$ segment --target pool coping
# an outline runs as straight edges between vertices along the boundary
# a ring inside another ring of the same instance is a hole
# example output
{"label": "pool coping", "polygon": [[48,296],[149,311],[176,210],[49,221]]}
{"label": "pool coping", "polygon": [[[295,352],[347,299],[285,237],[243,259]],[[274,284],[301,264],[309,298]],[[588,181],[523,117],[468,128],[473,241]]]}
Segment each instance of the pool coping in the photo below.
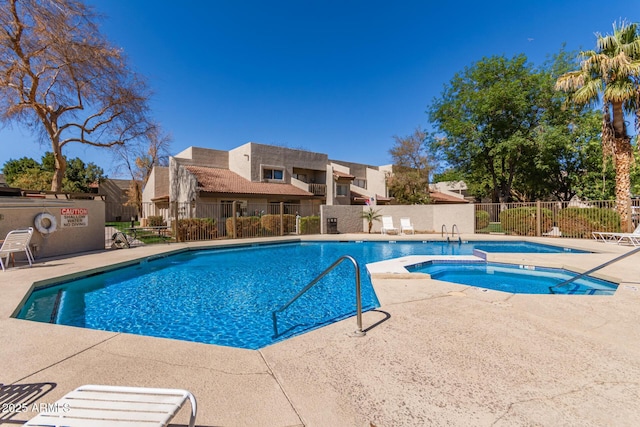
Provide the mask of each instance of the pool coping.
{"label": "pool coping", "polygon": [[[614,415],[619,423],[640,417],[640,409],[633,403],[638,389],[628,382],[629,376],[640,375],[640,344],[634,327],[640,320],[640,292],[629,288],[639,286],[640,266],[628,260],[618,268],[608,268],[608,274],[619,274],[625,286],[613,296],[545,296],[479,292],[470,287],[425,279],[407,280],[397,275],[384,279],[372,274],[372,283],[382,306],[364,315],[366,338],[349,338],[356,322],[350,318],[259,350],[247,350],[22,321],[7,316],[16,302],[27,294],[35,282],[44,283],[55,272],[59,278],[114,265],[135,263],[150,256],[215,246],[219,243],[202,243],[104,252],[40,261],[32,268],[19,268],[0,275],[0,339],[1,384],[54,382],[58,386],[39,402],[49,403],[81,384],[96,383],[187,388],[196,394],[199,405],[198,425],[253,425],[278,427],[288,425],[415,425],[429,420],[435,424],[462,425],[495,423],[553,425],[560,420],[575,424],[598,424]],[[567,265],[583,271],[630,248],[585,241],[570,243],[600,251],[595,254],[538,255],[520,254],[500,257],[499,262]],[[505,322],[526,322],[525,335],[507,332],[501,325]],[[516,362],[521,358],[541,361],[542,370],[528,364],[522,371]],[[336,240],[335,236],[287,239],[291,241]],[[388,240],[376,236],[356,235],[349,240]],[[30,414],[19,414],[10,421],[30,419]],[[234,242],[238,247],[264,240]],[[576,406],[575,400],[589,402],[588,408]],[[174,422],[186,423],[182,412]],[[576,364],[566,352],[580,359]],[[476,240],[489,240],[484,236],[474,236]]]}

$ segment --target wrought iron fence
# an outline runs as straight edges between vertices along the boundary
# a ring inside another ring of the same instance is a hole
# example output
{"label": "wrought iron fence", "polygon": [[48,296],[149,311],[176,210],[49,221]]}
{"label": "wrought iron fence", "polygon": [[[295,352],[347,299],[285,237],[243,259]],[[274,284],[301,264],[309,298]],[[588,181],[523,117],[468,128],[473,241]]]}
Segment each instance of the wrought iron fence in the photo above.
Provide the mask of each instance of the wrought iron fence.
{"label": "wrought iron fence", "polygon": [[[498,203],[481,203],[475,204],[475,233],[502,234],[529,236],[567,237],[574,238],[591,238],[594,231],[604,231],[617,232],[621,231],[620,216],[617,211],[615,201],[573,201],[567,202]],[[640,201],[633,200],[631,217],[636,226],[640,220]]]}
{"label": "wrought iron fence", "polygon": [[[307,234],[320,234],[319,212],[317,206],[286,203],[248,203],[229,201],[216,203],[156,203],[142,203],[140,214],[122,221],[107,221],[105,231],[105,243],[107,247],[136,246],[147,244],[220,239],[230,239]],[[126,237],[126,243],[117,243]]]}

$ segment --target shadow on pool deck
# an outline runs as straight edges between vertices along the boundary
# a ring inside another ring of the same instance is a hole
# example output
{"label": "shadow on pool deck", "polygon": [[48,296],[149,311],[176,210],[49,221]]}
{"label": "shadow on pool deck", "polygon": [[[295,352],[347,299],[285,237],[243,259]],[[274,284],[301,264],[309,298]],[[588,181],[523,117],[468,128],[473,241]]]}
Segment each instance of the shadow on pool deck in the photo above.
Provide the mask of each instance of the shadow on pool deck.
{"label": "shadow on pool deck", "polygon": [[[372,279],[382,307],[362,314],[366,337],[351,338],[356,322],[354,317],[256,351],[24,321],[10,318],[34,281],[111,264],[196,245],[165,245],[71,257],[50,268],[16,269],[0,275],[0,384],[58,384],[37,401],[50,404],[72,389],[87,383],[186,388],[198,398],[198,426],[323,426],[476,425],[483,426],[540,425],[635,425],[640,417],[640,328],[640,263],[632,257],[606,269],[603,274],[620,277],[624,282],[614,296],[516,295],[429,280],[392,277]],[[501,254],[500,261],[536,263],[586,270],[628,249],[588,241],[564,240],[560,243],[610,252],[591,254]],[[179,425],[187,423],[188,411],[183,410],[174,421]],[[31,418],[23,414],[8,421]],[[545,243],[558,243],[558,239],[543,239]]]}

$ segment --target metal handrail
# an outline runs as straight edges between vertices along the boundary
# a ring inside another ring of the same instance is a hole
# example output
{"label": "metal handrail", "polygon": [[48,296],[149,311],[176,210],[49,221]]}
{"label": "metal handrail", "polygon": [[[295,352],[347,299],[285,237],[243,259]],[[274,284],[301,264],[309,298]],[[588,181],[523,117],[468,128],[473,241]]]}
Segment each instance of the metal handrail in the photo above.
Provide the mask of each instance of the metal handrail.
{"label": "metal handrail", "polygon": [[452,232],[451,237],[454,238],[455,236],[455,231],[458,230],[458,237],[460,244],[461,242],[461,236],[459,230],[456,223],[452,227]]}
{"label": "metal handrail", "polygon": [[560,283],[560,284],[549,287],[551,293],[555,293],[553,289],[565,286],[577,280],[594,272],[610,265],[618,261],[636,253],[640,251],[640,246],[624,254],[617,257],[598,266],[587,271],[577,275],[565,281]]}
{"label": "metal handrail", "polygon": [[295,301],[310,289],[332,270],[345,260],[349,260],[353,263],[355,270],[356,293],[357,329],[354,333],[355,336],[363,336],[367,334],[362,328],[362,312],[361,291],[360,270],[357,261],[352,257],[348,255],[344,255],[336,261],[308,284],[287,303],[272,312],[272,316],[274,331],[274,337],[278,337],[277,320],[277,313],[284,311]]}
{"label": "metal handrail", "polygon": [[449,237],[448,234],[448,232],[445,224],[443,224],[441,228],[441,237],[447,236],[447,238]]}

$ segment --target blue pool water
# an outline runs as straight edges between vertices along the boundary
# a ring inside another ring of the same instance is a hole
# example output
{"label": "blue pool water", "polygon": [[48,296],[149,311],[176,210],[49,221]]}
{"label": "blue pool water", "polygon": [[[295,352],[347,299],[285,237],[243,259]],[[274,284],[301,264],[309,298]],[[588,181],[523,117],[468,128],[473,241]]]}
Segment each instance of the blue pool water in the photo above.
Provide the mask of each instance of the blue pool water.
{"label": "blue pool water", "polygon": [[430,262],[424,265],[409,268],[410,271],[428,273],[433,279],[468,285],[476,287],[514,293],[539,294],[611,295],[616,291],[617,284],[591,277],[584,277],[563,285],[562,283],[576,275],[565,270],[557,269],[482,262]]}
{"label": "blue pool water", "polygon": [[24,319],[97,329],[255,349],[356,314],[353,264],[343,263],[286,310],[278,315],[278,336],[274,337],[271,313],[287,302],[301,289],[341,256],[352,255],[361,266],[363,310],[371,310],[379,305],[365,268],[366,263],[409,255],[445,255],[472,254],[474,249],[496,252],[568,252],[565,248],[527,243],[482,242],[458,243],[436,242],[322,242],[266,245],[240,248],[193,251],[142,262],[136,265],[37,290],[28,299],[17,317]]}

